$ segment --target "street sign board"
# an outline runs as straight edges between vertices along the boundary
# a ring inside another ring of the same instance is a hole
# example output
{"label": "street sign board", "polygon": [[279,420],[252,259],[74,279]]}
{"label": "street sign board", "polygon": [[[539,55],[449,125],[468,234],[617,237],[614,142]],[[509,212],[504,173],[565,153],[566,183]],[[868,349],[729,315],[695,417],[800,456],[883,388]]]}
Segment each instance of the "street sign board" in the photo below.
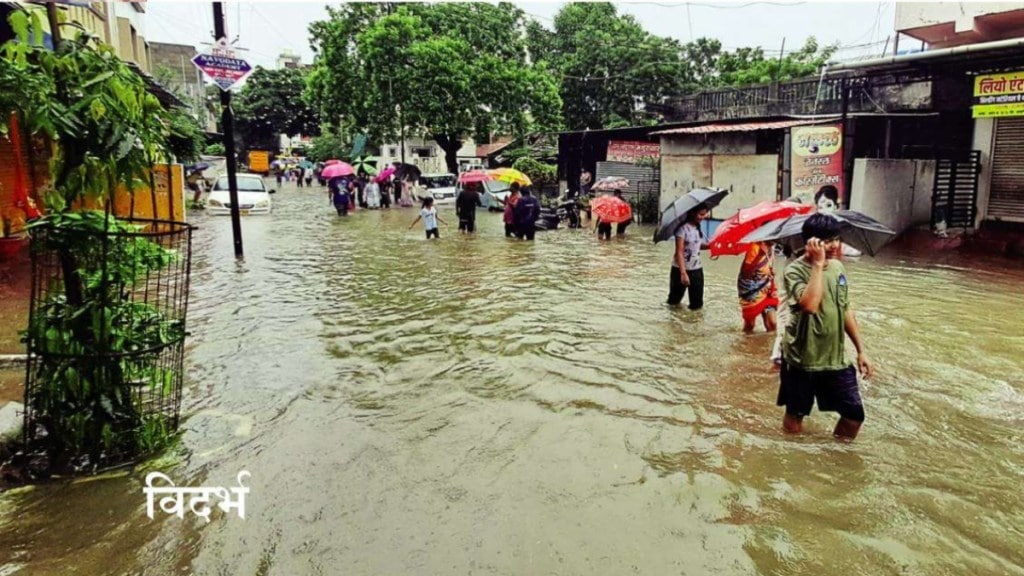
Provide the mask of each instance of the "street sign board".
{"label": "street sign board", "polygon": [[253,70],[245,60],[231,56],[212,54],[199,54],[192,59],[193,64],[224,91],[228,90],[243,79]]}

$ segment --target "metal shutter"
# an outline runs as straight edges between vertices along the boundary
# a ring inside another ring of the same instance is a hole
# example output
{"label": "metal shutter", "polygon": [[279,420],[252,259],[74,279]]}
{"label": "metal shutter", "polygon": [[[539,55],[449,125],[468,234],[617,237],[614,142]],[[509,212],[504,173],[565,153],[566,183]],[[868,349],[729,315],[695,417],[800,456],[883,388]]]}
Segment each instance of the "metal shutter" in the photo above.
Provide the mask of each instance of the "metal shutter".
{"label": "metal shutter", "polygon": [[630,180],[630,186],[623,190],[624,196],[636,195],[640,189],[641,183],[651,183],[649,182],[660,180],[659,171],[654,168],[637,166],[631,163],[619,162],[597,162],[596,169],[595,181],[610,176],[626,178]]}
{"label": "metal shutter", "polygon": [[1011,118],[999,118],[996,123],[996,132],[992,163],[991,190],[987,216],[991,218],[1024,222],[1024,117],[1015,117]]}

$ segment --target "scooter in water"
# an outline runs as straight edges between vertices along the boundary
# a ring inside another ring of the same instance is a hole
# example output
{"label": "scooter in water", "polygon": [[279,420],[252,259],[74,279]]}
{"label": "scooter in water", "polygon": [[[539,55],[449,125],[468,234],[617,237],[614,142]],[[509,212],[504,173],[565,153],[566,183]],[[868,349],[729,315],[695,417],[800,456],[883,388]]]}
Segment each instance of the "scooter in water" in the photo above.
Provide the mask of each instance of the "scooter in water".
{"label": "scooter in water", "polygon": [[575,198],[563,198],[561,202],[556,206],[552,208],[546,207],[542,207],[538,218],[535,225],[537,230],[554,230],[559,228],[562,224],[571,229],[580,228],[581,224],[579,209],[579,205]]}

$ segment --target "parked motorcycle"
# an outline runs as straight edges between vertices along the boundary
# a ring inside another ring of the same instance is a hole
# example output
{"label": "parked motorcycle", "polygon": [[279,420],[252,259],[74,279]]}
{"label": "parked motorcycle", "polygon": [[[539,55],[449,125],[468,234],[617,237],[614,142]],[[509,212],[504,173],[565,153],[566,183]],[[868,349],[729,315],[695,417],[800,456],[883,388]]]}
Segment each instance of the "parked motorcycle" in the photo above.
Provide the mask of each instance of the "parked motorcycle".
{"label": "parked motorcycle", "polygon": [[535,224],[536,230],[555,230],[563,223],[569,228],[581,228],[581,222],[579,212],[579,204],[575,198],[563,198],[557,206],[553,207],[542,207],[538,218]]}

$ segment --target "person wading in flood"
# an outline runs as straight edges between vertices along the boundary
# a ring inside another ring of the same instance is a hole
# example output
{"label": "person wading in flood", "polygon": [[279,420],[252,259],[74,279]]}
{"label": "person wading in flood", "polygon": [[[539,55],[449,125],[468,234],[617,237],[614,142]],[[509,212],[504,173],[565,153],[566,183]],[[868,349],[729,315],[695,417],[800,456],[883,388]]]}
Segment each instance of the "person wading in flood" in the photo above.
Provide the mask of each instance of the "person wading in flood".
{"label": "person wading in flood", "polygon": [[709,209],[703,204],[694,208],[687,214],[686,221],[676,230],[675,237],[676,246],[670,276],[670,291],[667,303],[673,306],[680,304],[685,294],[689,291],[689,310],[698,310],[703,307],[704,279],[700,251],[709,247],[700,230],[700,223],[708,217]]}
{"label": "person wading in flood", "polygon": [[475,226],[476,206],[483,206],[481,197],[478,190],[481,184],[477,183],[467,183],[459,194],[456,200],[456,213],[459,220],[458,230],[464,233],[471,234],[475,232]]}
{"label": "person wading in flood", "polygon": [[[857,381],[857,368],[866,379],[872,377],[873,367],[863,348],[855,315],[849,305],[848,280],[844,266],[838,258],[841,254],[840,225],[836,218],[823,214],[814,214],[803,224],[802,235],[807,244],[805,256],[789,264],[784,275],[784,286],[789,298],[792,316],[786,328],[782,350],[782,361],[777,406],[786,406],[782,425],[786,432],[801,433],[803,418],[810,414],[816,397],[819,411],[838,412],[840,416],[832,434],[840,440],[854,440],[865,418]],[[847,334],[857,350],[856,368],[847,361],[844,347]]]}
{"label": "person wading in flood", "polygon": [[423,201],[421,210],[419,214],[409,227],[411,229],[422,219],[424,223],[426,236],[428,240],[432,237],[439,239],[438,222],[447,225],[437,214],[437,210],[433,205],[435,200],[431,197],[427,197]]}
{"label": "person wading in flood", "polygon": [[522,189],[522,195],[514,207],[514,214],[517,238],[532,241],[534,240],[536,221],[540,213],[540,204],[538,199],[531,194],[530,189],[527,187]]}

